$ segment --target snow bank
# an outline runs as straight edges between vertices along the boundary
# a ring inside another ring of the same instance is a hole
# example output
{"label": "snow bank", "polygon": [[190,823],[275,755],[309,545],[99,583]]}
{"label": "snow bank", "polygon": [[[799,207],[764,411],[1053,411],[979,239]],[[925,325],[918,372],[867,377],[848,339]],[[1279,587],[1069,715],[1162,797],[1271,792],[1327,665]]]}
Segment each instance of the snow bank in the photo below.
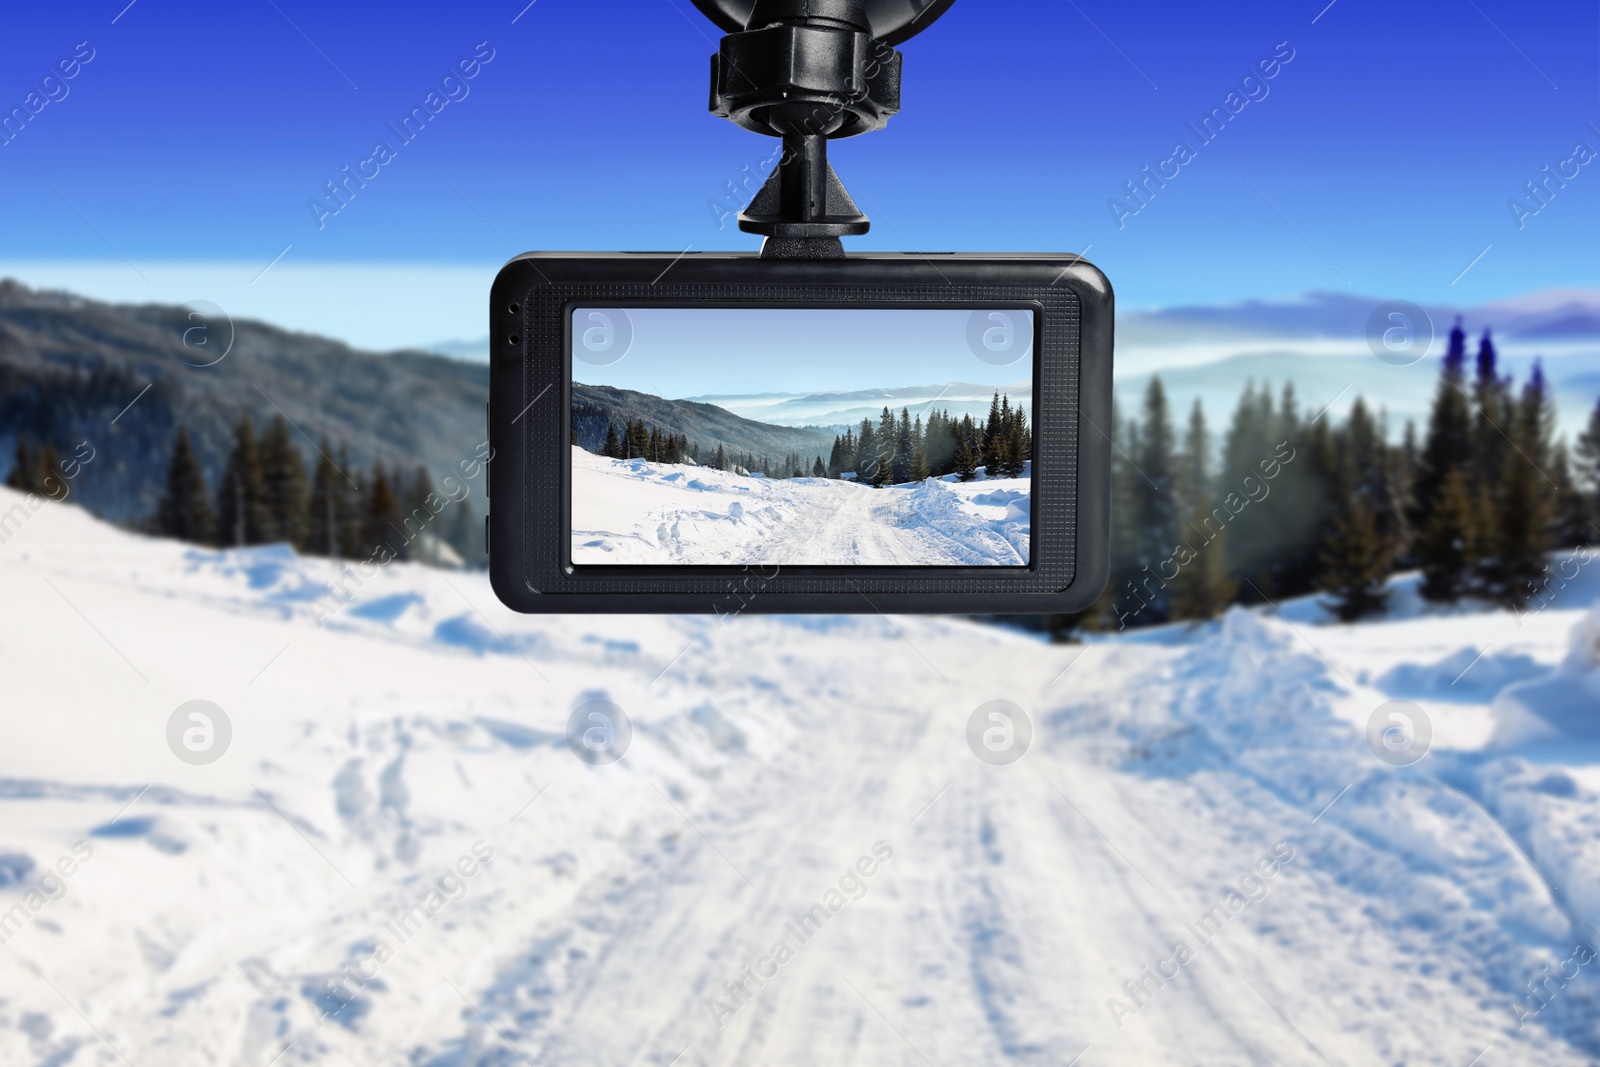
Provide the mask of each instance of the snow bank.
{"label": "snow bank", "polygon": [[1593,677],[1600,671],[1600,601],[1591,610],[1573,630],[1564,667],[1567,672],[1578,675]]}
{"label": "snow bank", "polygon": [[1573,627],[1566,656],[1559,667],[1542,678],[1506,688],[1493,703],[1496,726],[1493,743],[1502,748],[1565,738],[1600,741],[1600,602]]}

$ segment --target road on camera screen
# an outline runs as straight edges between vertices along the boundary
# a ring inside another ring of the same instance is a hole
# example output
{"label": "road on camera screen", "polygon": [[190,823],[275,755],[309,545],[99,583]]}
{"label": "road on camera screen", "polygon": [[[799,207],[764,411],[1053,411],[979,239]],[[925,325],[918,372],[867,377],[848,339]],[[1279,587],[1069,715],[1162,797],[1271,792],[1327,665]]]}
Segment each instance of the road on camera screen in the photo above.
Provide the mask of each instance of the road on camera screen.
{"label": "road on camera screen", "polygon": [[1027,566],[1029,560],[1031,476],[1026,467],[1021,477],[959,481],[955,475],[877,488],[854,481],[824,478],[774,479],[696,465],[613,459],[572,448],[572,562],[576,565],[763,565]]}

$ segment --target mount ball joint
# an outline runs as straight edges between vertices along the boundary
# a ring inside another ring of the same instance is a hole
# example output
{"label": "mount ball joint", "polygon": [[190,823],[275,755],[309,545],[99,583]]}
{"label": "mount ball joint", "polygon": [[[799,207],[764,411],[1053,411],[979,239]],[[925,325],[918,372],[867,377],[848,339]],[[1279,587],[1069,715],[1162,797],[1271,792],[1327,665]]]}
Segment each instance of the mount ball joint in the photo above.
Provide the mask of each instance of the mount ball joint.
{"label": "mount ball joint", "polygon": [[768,258],[842,258],[844,253],[840,237],[864,234],[871,228],[827,161],[826,141],[880,130],[900,108],[902,57],[890,42],[904,40],[935,20],[954,0],[916,3],[903,0],[697,0],[698,7],[729,32],[712,58],[710,111],[752,132],[781,138],[785,145],[778,168],[739,218],[740,229],[769,237],[761,253]]}

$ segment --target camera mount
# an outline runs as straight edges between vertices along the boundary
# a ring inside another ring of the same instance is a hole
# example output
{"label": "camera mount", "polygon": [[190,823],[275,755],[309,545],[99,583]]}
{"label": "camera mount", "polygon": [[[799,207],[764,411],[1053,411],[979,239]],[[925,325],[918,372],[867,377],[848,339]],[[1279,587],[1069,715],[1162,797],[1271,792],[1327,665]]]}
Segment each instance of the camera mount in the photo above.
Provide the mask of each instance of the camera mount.
{"label": "camera mount", "polygon": [[870,227],[827,160],[827,141],[881,129],[899,109],[902,57],[894,47],[924,29],[945,12],[956,0],[694,0],[697,7],[727,33],[712,60],[711,111],[749,130],[784,140],[779,166],[738,219],[741,230],[765,235],[762,258],[843,259],[842,237],[867,233]]}

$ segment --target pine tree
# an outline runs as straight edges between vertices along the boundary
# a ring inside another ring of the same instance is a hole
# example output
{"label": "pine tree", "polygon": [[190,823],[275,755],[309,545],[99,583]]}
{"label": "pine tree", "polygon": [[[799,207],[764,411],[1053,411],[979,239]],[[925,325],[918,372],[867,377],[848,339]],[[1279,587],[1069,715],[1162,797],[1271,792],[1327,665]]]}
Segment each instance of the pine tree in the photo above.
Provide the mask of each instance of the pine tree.
{"label": "pine tree", "polygon": [[908,408],[903,407],[896,428],[894,467],[894,482],[903,483],[912,480],[913,431]]}
{"label": "pine tree", "polygon": [[70,494],[70,482],[63,469],[59,455],[54,444],[47,441],[33,454],[34,468],[32,477],[38,493],[53,500],[64,501]]}
{"label": "pine tree", "polygon": [[1507,454],[1511,449],[1507,437],[1517,414],[1508,379],[1500,378],[1497,369],[1497,355],[1490,332],[1486,329],[1480,341],[1472,399],[1476,410],[1472,422],[1472,475],[1478,485],[1495,486],[1503,470]]}
{"label": "pine tree", "polygon": [[1473,451],[1472,418],[1465,390],[1465,335],[1458,318],[1450,340],[1428,425],[1425,442],[1417,459],[1413,498],[1413,525],[1420,529],[1427,528],[1431,512],[1442,492],[1444,482],[1452,470],[1464,468],[1471,463]]}
{"label": "pine tree", "polygon": [[298,546],[303,542],[305,533],[306,493],[306,476],[299,450],[292,442],[286,420],[280,415],[274,419],[261,443],[260,454],[264,514],[263,541],[271,543],[285,543]]}
{"label": "pine tree", "polygon": [[873,483],[877,485],[887,485],[893,482],[893,465],[895,461],[895,446],[897,435],[897,423],[894,415],[886,405],[882,410],[875,434],[877,467],[874,472]]}
{"label": "pine tree", "polygon": [[1536,485],[1527,475],[1525,462],[1508,457],[1496,519],[1490,566],[1486,569],[1484,591],[1507,607],[1517,611],[1524,610],[1542,582],[1548,552],[1554,547],[1552,534],[1555,518],[1552,496],[1544,485]]}
{"label": "pine tree", "polygon": [[1079,624],[1091,631],[1118,630],[1151,622],[1153,617],[1144,613],[1148,602],[1137,584],[1140,563],[1132,532],[1136,528],[1138,504],[1135,494],[1135,483],[1141,480],[1128,457],[1138,450],[1138,430],[1136,422],[1124,420],[1119,406],[1114,405],[1110,433],[1112,452],[1110,527],[1110,573],[1107,586],[1094,605],[1083,614]]}
{"label": "pine tree", "polygon": [[875,464],[871,480],[871,484],[876,488],[882,488],[894,483],[894,458],[891,454],[883,453]]}
{"label": "pine tree", "polygon": [[[1298,548],[1300,556],[1308,556],[1311,571],[1319,569],[1317,546],[1320,541],[1320,531],[1309,546],[1293,544],[1296,539],[1287,535],[1286,524],[1297,512],[1282,506],[1270,513],[1252,505],[1238,512],[1228,521],[1227,571],[1247,578],[1270,597],[1274,594],[1284,571],[1297,569],[1292,557]],[[1272,455],[1281,438],[1276,437],[1271,395],[1265,390],[1258,392],[1253,382],[1248,382],[1240,396],[1223,442],[1220,482],[1231,493],[1242,493],[1246,478],[1258,478],[1260,460]],[[1319,485],[1312,494],[1320,503],[1326,489]],[[1315,425],[1326,432],[1327,420],[1321,420]]]}
{"label": "pine tree", "polygon": [[[1193,555],[1185,561],[1181,553],[1178,559],[1179,570],[1172,596],[1172,611],[1175,619],[1212,619],[1222,612],[1237,594],[1237,584],[1228,576],[1226,529],[1213,531],[1210,498],[1210,437],[1201,402],[1197,398],[1191,411],[1177,478],[1179,499],[1187,502],[1188,519],[1181,534],[1189,539],[1183,542],[1183,548]],[[1288,393],[1285,402],[1292,406],[1292,393]]]}
{"label": "pine tree", "polygon": [[981,453],[979,458],[991,477],[998,476],[998,466],[999,460],[995,450],[1001,439],[1001,417],[1000,394],[996,391],[993,398],[987,420],[983,427],[980,442]]}
{"label": "pine tree", "polygon": [[180,424],[168,468],[165,492],[158,505],[156,526],[162,536],[198,544],[210,544],[214,536],[215,520],[208,498],[204,476],[193,450],[187,427]]}
{"label": "pine tree", "polygon": [[1418,542],[1418,555],[1422,578],[1420,593],[1427,600],[1438,603],[1454,603],[1469,592],[1474,567],[1483,554],[1484,531],[1477,504],[1468,486],[1464,470],[1459,467],[1448,472]]}
{"label": "pine tree", "polygon": [[954,460],[955,472],[961,482],[970,482],[975,478],[981,455],[976,439],[977,430],[970,416],[965,416],[959,425],[958,436],[959,442]]}
{"label": "pine tree", "polygon": [[1360,493],[1373,510],[1379,536],[1396,554],[1408,546],[1411,538],[1411,529],[1404,502],[1399,457],[1387,442],[1386,417],[1382,414],[1375,420],[1366,405],[1364,397],[1358,396],[1352,406],[1349,418],[1337,437],[1340,458],[1339,481],[1345,493]]}
{"label": "pine tree", "polygon": [[331,458],[331,443],[323,436],[314,472],[311,489],[308,495],[305,522],[304,548],[306,552],[334,559],[351,556],[356,545],[343,542],[342,518],[348,506],[345,496],[349,487]]}
{"label": "pine tree", "polygon": [[238,547],[263,543],[270,521],[267,513],[260,456],[249,415],[242,411],[234,433],[234,445],[227,462],[218,492],[217,515],[217,541],[224,547]]}
{"label": "pine tree", "polygon": [[484,550],[485,516],[471,505],[468,498],[452,505],[453,514],[448,529],[447,540],[468,568],[480,569],[487,566],[487,557]]}
{"label": "pine tree", "polygon": [[377,549],[377,543],[364,543],[365,539],[367,491],[362,473],[354,468],[346,445],[340,444],[338,467],[349,476],[338,483],[339,499],[338,521],[339,539],[343,555],[349,558],[365,559]]}
{"label": "pine tree", "polygon": [[820,455],[818,455],[813,466],[811,473],[811,477],[816,478],[825,478],[829,477],[828,470],[823,461]]}
{"label": "pine tree", "polygon": [[[437,508],[442,509],[442,499],[436,493],[427,466],[419,464],[410,479],[404,483],[404,492],[399,494],[404,518],[404,529],[409,540],[417,535],[416,531],[423,529],[431,522]],[[429,500],[433,500],[434,506],[430,507]]]}
{"label": "pine tree", "polygon": [[1407,418],[1400,447],[1393,453],[1392,480],[1398,498],[1395,506],[1403,520],[1404,538],[1397,552],[1395,561],[1397,569],[1409,569],[1418,566],[1417,551],[1422,529],[1416,525],[1417,513],[1416,498],[1418,474],[1419,446],[1415,420]]}
{"label": "pine tree", "polygon": [[13,466],[7,476],[6,487],[25,493],[36,493],[41,492],[35,481],[34,455],[27,437],[19,434],[15,443]]}
{"label": "pine tree", "polygon": [[913,446],[908,481],[920,483],[927,480],[931,475],[931,470],[928,460],[925,443],[919,435]]}
{"label": "pine tree", "polygon": [[857,477],[859,481],[870,483],[875,477],[879,463],[877,436],[871,421],[864,418],[861,423],[857,435],[855,452]]}
{"label": "pine tree", "polygon": [[[1201,544],[1191,541],[1184,543],[1193,554],[1186,562],[1180,548],[1179,568],[1171,599],[1173,617],[1179,619],[1203,620],[1214,618],[1224,611],[1237,594],[1237,584],[1229,577],[1226,567],[1226,530]],[[1190,514],[1189,526],[1193,529],[1202,529],[1209,514],[1207,503],[1197,498]]]}
{"label": "pine tree", "polygon": [[1406,484],[1409,488],[1414,489],[1419,455],[1419,448],[1415,420],[1407,418],[1402,440],[1401,453]]}
{"label": "pine tree", "polygon": [[1556,490],[1545,473],[1553,454],[1554,407],[1541,366],[1536,361],[1531,375],[1514,407],[1511,447],[1505,450],[1500,471],[1492,562],[1486,576],[1487,591],[1508,608],[1523,611],[1542,585],[1547,555],[1554,547],[1554,532],[1557,515]]}
{"label": "pine tree", "polygon": [[1003,423],[1001,431],[987,442],[985,450],[988,460],[985,470],[988,478],[1002,478],[1009,477],[1013,459],[1010,447],[1009,426]]}
{"label": "pine tree", "polygon": [[47,442],[35,449],[24,435],[19,435],[16,442],[13,465],[5,485],[22,492],[40,495],[63,501],[69,494],[69,480],[64,473],[58,453],[54,445]]}
{"label": "pine tree", "polygon": [[1391,554],[1378,530],[1376,514],[1365,498],[1358,493],[1341,514],[1335,516],[1323,555],[1323,570],[1318,585],[1332,598],[1324,603],[1340,620],[1348,623],[1383,613],[1387,606],[1388,594],[1385,584],[1390,568]]}
{"label": "pine tree", "polygon": [[926,428],[924,445],[927,455],[931,475],[938,476],[953,473],[955,468],[954,460],[957,448],[956,432],[953,420],[946,409],[936,409],[930,413]]}
{"label": "pine tree", "polygon": [[1012,469],[1014,458],[1011,439],[1012,419],[1008,395],[1001,395],[997,422],[991,418],[992,429],[989,434],[986,445],[988,460],[987,472],[989,477],[1009,477]]}
{"label": "pine tree", "polygon": [[1335,434],[1332,418],[1325,416],[1304,423],[1289,443],[1295,452],[1290,475],[1276,479],[1273,501],[1269,508],[1250,507],[1229,529],[1231,554],[1236,536],[1254,535],[1266,565],[1234,573],[1251,573],[1251,580],[1269,597],[1299,595],[1317,590],[1326,531],[1348,496],[1342,434]]}
{"label": "pine tree", "polygon": [[1580,484],[1589,494],[1591,511],[1600,516],[1600,400],[1598,400],[1585,428],[1578,438],[1574,452],[1575,467],[1580,479]]}
{"label": "pine tree", "polygon": [[[1177,495],[1175,439],[1164,389],[1158,377],[1152,379],[1146,392],[1139,447],[1132,459],[1140,479],[1134,483],[1136,510],[1134,537],[1140,562],[1153,568],[1171,556],[1180,539],[1179,506]],[[1151,589],[1153,620],[1159,621],[1170,617],[1170,599],[1164,588]]]}
{"label": "pine tree", "polygon": [[1032,435],[1025,410],[1020,403],[1013,411],[1007,438],[1007,450],[1009,462],[1008,476],[1016,478],[1023,475],[1026,465],[1033,457]]}
{"label": "pine tree", "polygon": [[1584,490],[1573,473],[1568,450],[1564,441],[1555,448],[1549,475],[1558,487],[1555,498],[1556,520],[1552,539],[1559,549],[1591,545],[1600,531],[1595,528],[1596,517],[1590,497]]}
{"label": "pine tree", "polygon": [[1281,439],[1288,439],[1298,434],[1301,428],[1298,411],[1297,393],[1292,382],[1286,382],[1282,391],[1278,415],[1277,436]]}
{"label": "pine tree", "polygon": [[618,436],[615,423],[608,420],[605,440],[602,453],[605,457],[620,459],[623,455],[622,444]]}
{"label": "pine tree", "polygon": [[1184,443],[1182,462],[1179,470],[1178,487],[1181,494],[1192,503],[1208,500],[1211,489],[1210,462],[1211,438],[1201,402],[1197,397],[1192,408]]}
{"label": "pine tree", "polygon": [[385,469],[381,463],[374,463],[372,488],[367,500],[363,528],[363,548],[374,553],[382,546],[387,545],[394,551],[397,558],[407,558],[404,539],[400,531],[400,524],[403,520],[398,498],[394,492]]}

